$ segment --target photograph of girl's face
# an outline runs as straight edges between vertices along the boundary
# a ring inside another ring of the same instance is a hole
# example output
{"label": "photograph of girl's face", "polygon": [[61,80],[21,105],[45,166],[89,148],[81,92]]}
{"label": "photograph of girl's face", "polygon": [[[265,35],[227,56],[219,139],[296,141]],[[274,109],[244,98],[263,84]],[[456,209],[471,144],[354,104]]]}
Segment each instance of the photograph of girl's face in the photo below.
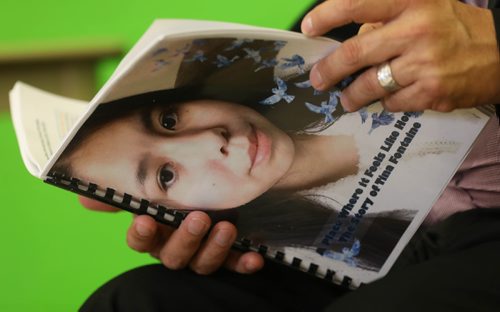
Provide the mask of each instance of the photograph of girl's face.
{"label": "photograph of girl's face", "polygon": [[125,193],[136,194],[172,208],[183,209],[221,209],[237,207],[254,199],[271,188],[288,171],[294,157],[294,145],[291,138],[260,114],[248,107],[227,102],[208,100],[196,100],[136,114],[107,123],[84,141],[82,145],[70,158],[71,167],[75,175],[102,185],[114,188]]}

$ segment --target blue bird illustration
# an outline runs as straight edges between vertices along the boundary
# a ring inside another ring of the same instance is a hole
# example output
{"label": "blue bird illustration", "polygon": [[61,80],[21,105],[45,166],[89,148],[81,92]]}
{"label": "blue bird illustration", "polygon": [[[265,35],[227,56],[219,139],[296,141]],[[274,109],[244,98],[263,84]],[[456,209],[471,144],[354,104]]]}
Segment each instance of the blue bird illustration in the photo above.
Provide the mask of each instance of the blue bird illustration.
{"label": "blue bird illustration", "polygon": [[282,49],[287,43],[287,41],[286,41],[279,40],[274,42],[274,51],[278,51]]}
{"label": "blue bird illustration", "polygon": [[192,42],[193,46],[197,46],[198,47],[206,45],[208,42],[208,40],[206,39],[194,39]]}
{"label": "blue bird illustration", "polygon": [[311,80],[305,80],[305,81],[294,83],[296,87],[301,88],[308,88],[312,87],[312,85],[310,81]]}
{"label": "blue bird illustration", "polygon": [[184,59],[183,62],[203,62],[208,59],[207,58],[204,54],[204,51],[200,50],[198,50],[188,59]]}
{"label": "blue bird illustration", "polygon": [[286,84],[282,79],[278,78],[276,78],[277,88],[272,88],[273,95],[259,102],[260,104],[267,105],[272,105],[277,103],[283,99],[284,100],[288,103],[290,103],[294,100],[295,96],[286,94],[287,88],[288,88]]}
{"label": "blue bird illustration", "polygon": [[295,53],[292,57],[288,58],[283,58],[281,59],[285,61],[284,63],[280,65],[280,68],[286,69],[289,68],[297,67],[299,69],[300,73],[304,73],[305,71],[304,69],[305,61],[300,55],[296,54]]}
{"label": "blue bird illustration", "polygon": [[359,114],[361,118],[361,123],[364,124],[368,118],[368,112],[366,108],[367,107],[364,107],[359,110],[358,111]]}
{"label": "blue bird illustration", "polygon": [[328,105],[334,107],[335,110],[339,103],[339,100],[341,93],[339,90],[334,90],[336,91],[329,91],[329,96]]}
{"label": "blue bird illustration", "polygon": [[163,47],[157,49],[152,53],[152,57],[156,57],[161,54],[169,52],[168,51],[168,49]]}
{"label": "blue bird illustration", "polygon": [[184,55],[188,54],[191,48],[191,44],[190,43],[186,43],[183,48],[177,49],[176,48],[176,52],[172,55],[172,57],[176,57],[182,54],[183,55]]}
{"label": "blue bird illustration", "polygon": [[332,114],[336,109],[339,103],[338,98],[341,92],[337,91],[333,91],[335,92],[330,92],[329,91],[330,95],[328,102],[326,101],[322,101],[320,105],[320,106],[306,102],[305,103],[306,107],[312,112],[325,115],[325,123],[330,124],[328,123],[332,123],[335,119]]}
{"label": "blue bird illustration", "polygon": [[344,262],[350,266],[355,267],[357,266],[358,262],[356,258],[355,257],[359,255],[361,248],[361,244],[360,242],[357,238],[350,248],[346,247],[342,248],[342,252],[338,252],[330,250],[327,250],[323,252],[323,256],[336,260],[338,260]]}
{"label": "blue bird illustration", "polygon": [[154,61],[154,67],[152,71],[154,72],[159,70],[170,63],[169,61],[165,61],[164,59],[159,59]]}
{"label": "blue bird illustration", "polygon": [[272,59],[262,61],[260,66],[256,68],[254,72],[256,72],[266,68],[271,68],[277,65],[278,64],[278,60],[277,62],[276,58],[272,58]]}
{"label": "blue bird illustration", "polygon": [[223,50],[230,51],[239,48],[244,44],[253,42],[253,39],[237,39],[233,41],[232,41],[230,46]]}
{"label": "blue bird illustration", "polygon": [[384,110],[383,110],[379,113],[381,114],[373,113],[372,116],[372,123],[371,128],[369,132],[370,135],[372,131],[380,126],[383,126],[391,124],[394,120],[395,118],[393,113],[388,112]]}
{"label": "blue bird illustration", "polygon": [[[306,80],[302,82],[299,82],[295,83],[295,86],[299,88],[311,88],[312,86],[310,80]],[[323,94],[323,92],[319,90],[314,89],[313,95],[318,95]]]}
{"label": "blue bird illustration", "polygon": [[260,63],[262,59],[261,55],[259,50],[255,50],[247,48],[242,49],[248,54],[243,58],[249,59],[247,58],[249,58],[253,59],[255,63]]}
{"label": "blue bird illustration", "polygon": [[239,59],[239,56],[235,56],[231,59],[229,59],[226,57],[222,55],[218,54],[216,57],[217,59],[212,63],[216,64],[217,68],[227,67],[228,66],[232,64],[235,60]]}
{"label": "blue bird illustration", "polygon": [[356,256],[359,255],[361,248],[361,244],[359,240],[357,238],[351,247],[351,248],[344,247],[342,250],[342,252],[347,258],[351,258]]}

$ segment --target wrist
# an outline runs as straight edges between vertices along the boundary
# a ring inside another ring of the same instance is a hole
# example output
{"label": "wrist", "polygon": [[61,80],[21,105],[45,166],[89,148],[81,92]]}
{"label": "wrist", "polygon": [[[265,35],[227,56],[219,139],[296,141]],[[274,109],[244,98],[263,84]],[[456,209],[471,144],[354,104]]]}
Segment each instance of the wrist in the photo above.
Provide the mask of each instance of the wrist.
{"label": "wrist", "polygon": [[[482,77],[474,89],[477,91],[476,96],[477,101],[475,105],[494,104],[500,103],[500,88],[498,87],[500,82],[500,52],[499,48],[500,44],[499,38],[498,20],[496,20],[492,10],[470,6],[471,5],[463,5],[460,18],[468,30],[471,42],[470,48],[476,52],[471,55],[475,58],[475,63],[479,65],[481,75],[475,78]],[[496,14],[500,15],[498,8]]]}

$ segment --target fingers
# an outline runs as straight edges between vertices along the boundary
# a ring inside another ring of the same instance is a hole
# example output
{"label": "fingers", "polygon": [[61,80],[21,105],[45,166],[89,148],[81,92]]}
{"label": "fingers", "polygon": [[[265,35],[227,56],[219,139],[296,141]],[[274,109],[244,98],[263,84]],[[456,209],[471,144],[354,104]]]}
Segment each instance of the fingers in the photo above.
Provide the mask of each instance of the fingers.
{"label": "fingers", "polygon": [[[394,112],[405,111],[422,111],[426,109],[430,109],[441,112],[448,112],[453,110],[461,103],[459,99],[453,99],[448,96],[444,96],[442,90],[438,90],[440,84],[429,80],[425,81],[418,81],[407,87],[402,89],[399,91],[384,98],[383,103],[384,108],[388,111]],[[436,93],[441,93],[441,95],[437,95]]]}
{"label": "fingers", "polygon": [[[394,59],[401,55],[409,44],[409,37],[402,37],[401,25],[395,21],[391,23],[384,23],[392,20],[400,14],[407,6],[406,1],[386,0],[377,1],[363,0],[332,0],[324,2],[311,11],[304,19],[302,24],[303,32],[309,35],[319,35],[333,28],[352,22],[367,23],[360,28],[359,34],[346,41],[334,52],[317,63],[310,72],[310,81],[314,88],[320,90],[327,90],[344,78],[369,68],[355,80],[343,93],[341,100],[342,106],[348,111],[354,111],[371,102],[389,95],[379,84],[377,78],[377,66],[384,61]],[[396,81],[401,85],[410,84],[413,80],[404,78]]]}
{"label": "fingers", "polygon": [[376,1],[370,0],[329,0],[317,6],[306,15],[303,20],[301,26],[303,33],[310,36],[315,36],[323,34],[332,29],[352,22],[361,23],[370,23],[387,21],[393,18],[403,11],[406,6],[407,1],[389,0],[380,0]]}
{"label": "fingers", "polygon": [[199,211],[192,211],[181,224],[177,230],[173,231],[168,239],[158,252],[158,256],[165,266],[171,269],[180,269],[186,267],[189,263],[200,247],[202,241],[210,227],[211,220],[207,214]]}
{"label": "fingers", "polygon": [[[377,74],[378,66],[372,66],[354,80],[341,94],[340,100],[345,110],[350,111],[356,111],[366,105],[376,100],[386,97],[394,95],[399,92],[391,94],[384,90],[378,81]],[[393,79],[401,86],[407,87],[415,81],[414,66],[406,65],[405,58],[397,58],[389,62]]]}
{"label": "fingers", "polygon": [[388,59],[392,59],[402,54],[406,47],[410,44],[409,39],[401,36],[399,24],[395,23],[372,30],[353,37],[344,42],[339,48],[313,66],[310,75],[311,82],[315,89],[322,90],[326,90],[344,78],[357,72],[365,68],[377,65]]}
{"label": "fingers", "polygon": [[[303,32],[309,35],[318,35],[338,26],[354,21],[365,23],[376,23],[382,27],[363,26],[358,35],[344,42],[339,48],[316,64],[309,73],[312,86],[316,89],[325,91],[345,77],[362,72],[342,93],[341,102],[346,110],[353,111],[379,98],[384,99],[384,105],[389,111],[431,109],[444,112],[461,107],[468,107],[492,103],[494,98],[498,98],[497,80],[498,75],[498,51],[490,17],[486,16],[490,11],[451,0],[446,1],[374,0],[329,0],[316,7],[305,17],[302,24]],[[390,61],[393,79],[403,88],[392,94],[387,93],[379,84],[377,77],[377,65]]]}
{"label": "fingers", "polygon": [[230,270],[240,273],[245,274],[253,273],[261,269],[264,265],[264,260],[262,256],[255,252],[249,252],[243,253],[236,251],[230,249],[237,236],[237,231],[234,225],[228,222],[223,221],[215,225],[206,241],[202,245],[191,262],[189,267],[199,274],[209,274],[215,272],[223,265]]}
{"label": "fingers", "polygon": [[[351,88],[346,88],[341,96],[341,102],[343,107],[348,111],[355,111],[361,108],[362,104],[370,101],[374,99],[373,94],[363,92],[357,93],[356,89],[364,85],[368,84],[367,87],[368,90],[372,89],[376,89],[380,95],[383,95],[377,85],[372,85],[376,82],[373,77],[374,76],[373,69],[366,72],[362,75],[356,79],[356,83],[351,83],[354,85],[349,87]],[[361,25],[359,29],[358,34],[367,33],[383,26],[383,23],[366,23]],[[357,99],[354,97],[358,97]]]}
{"label": "fingers", "polygon": [[161,231],[169,231],[169,228],[160,226],[152,217],[145,215],[135,217],[132,224],[129,228],[127,232],[127,242],[129,247],[139,252],[149,252],[153,253],[159,250],[159,246],[162,242],[161,243],[161,239],[164,235]]}
{"label": "fingers", "polygon": [[235,251],[231,251],[225,263],[225,267],[233,271],[244,274],[249,274],[254,273],[258,271],[264,267],[264,260],[263,256],[258,253],[254,252],[249,252],[243,253]]}
{"label": "fingers", "polygon": [[120,211],[120,209],[92,199],[86,197],[80,196],[78,198],[80,203],[85,207],[92,210],[102,211],[111,212],[115,212]]}
{"label": "fingers", "polygon": [[184,268],[188,266],[199,274],[210,274],[217,270],[224,265],[229,269],[241,273],[253,273],[261,269],[264,264],[263,256],[254,252],[241,253],[230,249],[238,235],[234,225],[225,221],[220,222],[215,225],[208,236],[205,236],[210,226],[210,218],[204,212],[191,212],[181,224],[179,228],[175,229],[156,223],[153,218],[145,215],[136,217],[132,225],[127,232],[127,242],[132,249],[141,252],[148,252],[160,260],[167,268],[175,270]]}
{"label": "fingers", "polygon": [[215,271],[221,267],[225,261],[230,251],[230,249],[236,238],[237,231],[234,225],[228,222],[223,221],[216,224],[210,233],[207,239],[202,245],[190,263],[190,268],[199,274],[209,274]]}

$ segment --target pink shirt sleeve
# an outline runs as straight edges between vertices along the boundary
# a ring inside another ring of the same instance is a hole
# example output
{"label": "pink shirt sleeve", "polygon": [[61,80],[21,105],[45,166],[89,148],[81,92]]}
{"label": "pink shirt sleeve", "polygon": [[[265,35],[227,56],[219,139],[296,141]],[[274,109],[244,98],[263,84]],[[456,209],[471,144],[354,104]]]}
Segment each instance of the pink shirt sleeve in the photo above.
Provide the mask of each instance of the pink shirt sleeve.
{"label": "pink shirt sleeve", "polygon": [[[443,193],[433,207],[426,219],[424,223],[434,223],[444,219],[456,212],[477,208],[500,208],[500,128],[498,118],[492,117],[476,141],[469,154],[445,189]],[[487,8],[488,4],[488,0],[464,0],[465,3]]]}
{"label": "pink shirt sleeve", "polygon": [[431,210],[425,221],[427,223],[433,223],[447,217],[456,212],[463,211],[475,208],[500,208],[500,128],[497,116],[490,119],[485,128],[481,133],[476,141],[467,157]]}
{"label": "pink shirt sleeve", "polygon": [[479,7],[481,7],[486,8],[488,5],[488,0],[464,0],[463,2],[468,4],[475,5]]}

